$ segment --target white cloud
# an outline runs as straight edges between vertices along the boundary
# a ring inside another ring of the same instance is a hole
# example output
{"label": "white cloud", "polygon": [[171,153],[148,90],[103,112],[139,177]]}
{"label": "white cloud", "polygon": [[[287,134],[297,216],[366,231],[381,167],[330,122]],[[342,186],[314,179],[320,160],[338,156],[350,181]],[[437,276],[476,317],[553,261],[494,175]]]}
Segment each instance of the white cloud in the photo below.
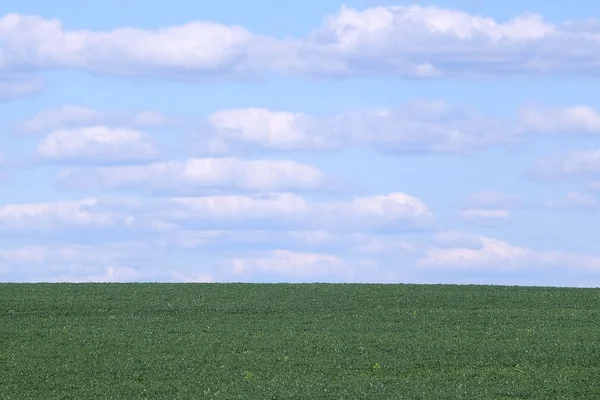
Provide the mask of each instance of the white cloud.
{"label": "white cloud", "polygon": [[231,27],[209,22],[192,22],[179,26],[164,27],[156,31],[151,31],[134,28],[121,28],[106,32],[97,32],[85,30],[74,31],[65,29],[57,19],[48,20],[35,16],[23,16],[16,14],[7,14],[0,21],[0,41],[4,50],[0,58],[0,70],[63,68],[81,68],[92,72],[122,75],[148,75],[171,76],[212,74],[217,70],[222,75],[236,74],[243,66],[249,46],[254,36],[240,27]]}
{"label": "white cloud", "polygon": [[121,28],[110,31],[68,30],[57,20],[9,13],[0,19],[0,40],[3,50],[0,60],[0,71],[39,70],[54,68],[79,68],[97,73],[151,76],[170,78],[194,77],[217,78],[275,72],[285,75],[364,75],[385,74],[406,77],[433,77],[440,76],[561,73],[595,74],[600,63],[597,24],[587,24],[579,21],[553,25],[535,14],[518,15],[506,22],[454,10],[414,5],[410,6],[375,7],[359,10],[344,6],[336,13],[325,18],[322,26],[302,38],[283,40],[255,35],[240,27],[200,21],[153,30]]}
{"label": "white cloud", "polygon": [[469,209],[459,212],[462,219],[471,224],[480,225],[487,225],[492,224],[492,225],[505,223],[511,218],[512,214],[510,210],[502,209]]}
{"label": "white cloud", "polygon": [[43,84],[38,80],[33,78],[25,77],[18,75],[7,75],[3,76],[1,62],[0,63],[0,102],[31,95],[36,94],[43,89]]}
{"label": "white cloud", "polygon": [[[118,266],[99,267],[98,270],[88,274],[74,273],[65,273],[53,275],[46,281],[51,282],[87,283],[91,282],[98,283],[121,282],[135,282],[144,281],[144,274],[133,268]],[[34,279],[34,281],[39,281],[39,279]]]}
{"label": "white cloud", "polygon": [[[118,197],[114,198],[92,198],[75,201],[60,201],[41,203],[23,203],[7,204],[0,207],[0,233],[35,238],[39,236],[60,238],[87,237],[93,242],[113,240],[118,237],[136,237],[169,246],[173,245],[186,248],[207,247],[217,248],[231,244],[246,245],[259,244],[263,246],[277,242],[287,246],[291,242],[311,246],[331,245],[335,247],[356,247],[368,244],[389,247],[393,245],[387,238],[385,243],[373,243],[371,235],[364,236],[365,232],[384,231],[389,237],[392,232],[400,233],[428,227],[433,218],[432,214],[420,200],[401,193],[357,199],[345,202],[309,201],[298,195],[287,193],[266,193],[250,195],[227,195],[198,197],[156,198],[139,200]],[[79,236],[80,230],[85,230],[87,236]],[[396,237],[396,245],[401,241]]]}
{"label": "white cloud", "polygon": [[467,202],[470,206],[482,208],[514,208],[520,206],[522,201],[521,196],[516,194],[503,193],[494,191],[484,191],[475,193],[468,197]]}
{"label": "white cloud", "polygon": [[403,275],[400,268],[384,268],[377,260],[353,257],[351,262],[333,254],[317,252],[300,252],[280,249],[253,253],[232,258],[230,262],[231,268],[231,276],[228,280],[237,281],[257,281],[261,280],[295,282],[398,282],[399,277]]}
{"label": "white cloud", "polygon": [[0,276],[5,280],[59,282],[102,282],[133,281],[143,279],[147,273],[140,270],[137,265],[148,261],[149,248],[142,243],[132,242],[130,243],[111,243],[98,246],[66,244],[25,246],[16,248],[0,249]]}
{"label": "white cloud", "polygon": [[364,223],[368,225],[375,224],[394,225],[400,220],[411,220],[418,225],[431,223],[433,216],[424,202],[412,196],[402,193],[390,193],[392,194],[358,198],[354,200],[347,206],[341,204],[324,206],[327,209],[335,213],[337,206],[343,210],[347,209],[348,214],[360,219]]}
{"label": "white cloud", "polygon": [[343,145],[371,146],[385,151],[408,152],[465,153],[494,145],[503,145],[515,143],[519,139],[516,134],[511,134],[511,127],[501,121],[479,115],[471,110],[450,106],[444,101],[417,100],[395,108],[341,114],[323,118],[317,118],[301,113],[274,111],[256,108],[223,110],[213,114],[207,120],[211,127],[212,139],[208,144],[205,133],[200,134],[200,144],[204,146],[211,144],[224,152],[235,150],[238,144],[278,150],[329,150],[338,148]]}
{"label": "white cloud", "polygon": [[[600,134],[600,113],[588,106],[574,106],[547,108],[524,106],[518,110],[517,117],[501,119],[487,116],[469,108],[449,105],[445,100],[416,100],[396,107],[345,113],[319,118],[304,113],[285,111],[275,111],[259,108],[221,110],[208,117],[209,130],[199,134],[199,144],[203,146],[202,151],[211,146],[214,151],[225,153],[239,150],[238,146],[252,146],[264,149],[285,150],[332,150],[347,146],[367,146],[390,152],[468,153],[494,146],[512,146],[533,135],[566,134],[571,135]],[[517,203],[518,199],[505,199]],[[495,195],[488,192],[487,197]]]}
{"label": "white cloud", "polygon": [[357,234],[348,238],[353,243],[349,249],[350,250],[362,254],[377,256],[403,254],[416,252],[419,247],[414,244],[409,242],[392,236],[387,235],[386,237],[380,236]]}
{"label": "white cloud", "polygon": [[15,248],[4,249],[0,249],[0,260],[5,263],[16,265],[64,265],[68,266],[73,264],[102,265],[113,263],[117,259],[122,261],[144,250],[148,250],[145,245],[137,243],[113,243],[100,247],[85,245],[62,244],[47,246],[27,246]]}
{"label": "white cloud", "polygon": [[348,202],[309,202],[300,196],[289,193],[275,193],[249,196],[240,195],[175,198],[171,199],[171,204],[165,204],[158,215],[165,220],[188,225],[205,227],[208,222],[221,228],[256,229],[258,223],[263,227],[318,229],[345,231],[349,229],[361,230],[380,229],[403,230],[426,227],[433,221],[433,215],[421,200],[403,193],[394,193],[387,195],[357,198]]}
{"label": "white cloud", "polygon": [[199,226],[197,230],[186,229],[176,224],[172,224],[165,230],[157,233],[156,243],[162,248],[199,249],[206,251],[222,249],[228,251],[234,248],[240,251],[255,251],[259,249],[288,248],[288,250],[303,252],[310,251],[344,253],[354,256],[394,256],[414,253],[420,250],[418,246],[406,240],[404,232],[394,235],[388,233],[378,234],[371,232],[353,232],[307,228],[303,229],[289,225],[284,229],[271,229],[264,225],[252,229],[246,226],[241,229],[209,229],[207,225]]}
{"label": "white cloud", "polygon": [[174,126],[179,122],[175,119],[155,111],[122,112],[108,111],[102,111],[77,105],[65,105],[60,107],[43,110],[30,118],[20,123],[17,127],[17,131],[25,133],[47,133],[56,130],[61,130],[102,125],[113,127],[156,128]]}
{"label": "white cloud", "polygon": [[460,107],[452,107],[444,101],[429,101],[422,100],[409,103],[401,107],[370,113],[360,113],[348,114],[335,118],[333,123],[339,131],[353,133],[357,143],[369,145],[386,151],[409,152],[458,153],[467,153],[494,145],[505,145],[517,142],[518,138],[511,134],[510,128],[505,122],[480,115],[471,110]]}
{"label": "white cloud", "polygon": [[49,245],[32,245],[13,248],[0,248],[0,280],[4,281],[33,282],[116,282],[149,281],[202,282],[211,282],[215,280],[212,273],[196,269],[191,271],[161,264],[158,268],[155,263],[157,254],[149,244],[141,242],[116,242],[91,245],[68,244],[68,243]]}
{"label": "white cloud", "polygon": [[442,269],[479,270],[491,272],[541,270],[582,270],[594,272],[600,271],[600,257],[581,254],[539,250],[522,247],[514,246],[507,242],[487,237],[478,236],[479,244],[478,248],[468,247],[432,247],[428,249],[424,257],[419,260],[421,268]]}
{"label": "white cloud", "polygon": [[187,282],[204,283],[210,283],[215,282],[215,278],[212,273],[200,272],[183,272],[175,271],[171,274],[173,280],[178,282],[182,282],[189,283]]}
{"label": "white cloud", "polygon": [[237,158],[225,157],[227,158],[200,158],[190,159],[184,162],[164,162],[138,166],[132,166],[97,168],[76,168],[65,171],[59,179],[59,187],[70,190],[90,190],[133,189],[167,191],[180,193],[191,192],[209,188],[251,190],[255,191],[304,190],[319,189],[325,185],[326,177],[323,172],[312,166],[288,160],[245,160]]}
{"label": "white cloud", "polygon": [[[541,16],[534,14],[521,14],[505,23],[455,10],[445,9],[433,6],[425,7],[415,5],[406,7],[375,7],[360,11],[344,6],[338,13],[327,18],[322,28],[312,33],[307,40],[312,50],[321,54],[330,64],[337,60],[339,73],[383,73],[408,76],[419,76],[425,71],[435,71],[435,75],[476,75],[528,73],[569,73],[574,72],[595,73],[599,60],[596,56],[598,47],[596,31],[576,30],[567,24],[556,25],[543,21]],[[305,66],[318,74],[318,64]]]}
{"label": "white cloud", "polygon": [[173,208],[167,211],[172,217],[185,220],[196,217],[208,217],[218,219],[229,218],[234,220],[259,218],[270,218],[279,219],[285,217],[305,216],[309,211],[309,204],[300,196],[289,193],[274,193],[251,196],[235,195],[197,197],[171,198]]}
{"label": "white cloud", "polygon": [[256,108],[234,109],[219,111],[209,116],[208,121],[218,137],[225,140],[232,139],[237,141],[274,149],[282,150],[326,148],[330,146],[330,139],[327,135],[331,133],[324,130],[310,116],[301,113],[279,112]]}
{"label": "white cloud", "polygon": [[274,250],[261,256],[255,257],[235,257],[231,262],[234,276],[251,276],[256,274],[269,275],[276,275],[286,278],[302,278],[315,279],[331,277],[338,279],[349,274],[350,268],[343,260],[338,257],[329,254],[307,253],[301,253],[284,250]]}
{"label": "white cloud", "polygon": [[77,161],[82,163],[101,161],[109,162],[146,161],[156,159],[159,153],[158,149],[149,135],[139,131],[120,128],[111,128],[103,126],[95,126],[68,130],[59,130],[51,133],[38,145],[37,152],[43,159],[57,161]]}
{"label": "white cloud", "polygon": [[472,194],[465,200],[465,207],[459,213],[460,218],[465,222],[472,225],[481,226],[497,226],[507,223],[512,217],[512,210],[521,205],[521,199],[520,195],[503,193],[492,191],[483,191]]}
{"label": "white cloud", "polygon": [[586,179],[596,177],[600,174],[600,150],[591,150],[587,151],[574,151],[565,155],[537,160],[534,165],[532,172],[534,177],[542,179]]}
{"label": "white cloud", "polygon": [[100,111],[85,107],[76,105],[66,105],[59,108],[47,109],[36,114],[29,119],[20,123],[19,130],[26,132],[44,132],[58,129],[62,129],[85,125],[96,125],[102,122],[103,115]]}
{"label": "white cloud", "polygon": [[554,134],[558,133],[577,134],[581,135],[586,134],[600,134],[600,112],[589,106],[580,105],[565,107],[551,107],[547,108],[535,107],[522,107],[519,111],[520,130],[543,134]]}
{"label": "white cloud", "polygon": [[481,242],[478,236],[467,232],[459,231],[446,231],[444,232],[440,232],[434,235],[433,240],[436,246],[437,247],[450,248],[458,246],[462,248],[477,249],[481,247]]}
{"label": "white cloud", "polygon": [[96,197],[77,201],[61,201],[42,203],[32,203],[10,204],[0,206],[0,230],[36,231],[43,230],[52,230],[64,228],[91,227],[128,226],[134,222],[134,217],[126,213],[98,209],[99,201]]}

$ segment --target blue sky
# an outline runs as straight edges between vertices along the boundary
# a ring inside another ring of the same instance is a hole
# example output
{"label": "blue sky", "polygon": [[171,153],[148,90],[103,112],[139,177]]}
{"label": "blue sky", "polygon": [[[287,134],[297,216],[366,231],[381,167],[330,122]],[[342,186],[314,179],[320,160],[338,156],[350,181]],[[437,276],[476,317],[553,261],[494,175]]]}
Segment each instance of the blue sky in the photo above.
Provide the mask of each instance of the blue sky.
{"label": "blue sky", "polygon": [[570,2],[457,0],[449,1],[259,2],[225,1],[207,3],[178,0],[155,4],[107,1],[95,5],[63,1],[45,2],[26,0],[0,6],[0,281],[166,281],[490,283],[528,285],[599,286],[600,256],[595,239],[600,203],[600,80],[600,5],[587,1]]}

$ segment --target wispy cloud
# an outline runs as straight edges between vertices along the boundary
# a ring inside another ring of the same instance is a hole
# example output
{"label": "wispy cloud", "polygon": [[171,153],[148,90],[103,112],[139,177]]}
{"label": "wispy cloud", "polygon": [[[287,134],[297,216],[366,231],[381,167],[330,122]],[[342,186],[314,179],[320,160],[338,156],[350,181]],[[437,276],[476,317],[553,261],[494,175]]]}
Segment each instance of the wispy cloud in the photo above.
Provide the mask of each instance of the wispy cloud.
{"label": "wispy cloud", "polygon": [[68,130],[93,126],[98,126],[145,129],[177,126],[180,122],[177,118],[155,111],[148,110],[135,112],[103,111],[78,105],[65,105],[60,107],[47,109],[39,112],[18,124],[14,129],[20,133],[38,133],[47,134],[56,130]]}
{"label": "wispy cloud", "polygon": [[591,271],[596,272],[600,271],[600,257],[582,254],[542,250],[537,250],[525,247],[515,246],[505,241],[482,236],[474,236],[479,243],[476,248],[459,246],[455,247],[431,247],[419,262],[422,268],[460,270],[478,270],[492,272],[510,271],[514,272],[523,271],[558,270],[563,272],[568,270]]}
{"label": "wispy cloud", "polygon": [[600,150],[577,150],[564,154],[538,160],[535,162],[531,171],[532,176],[538,179],[553,180],[584,180],[597,178],[600,174]]}
{"label": "wispy cloud", "polygon": [[148,134],[136,130],[117,128],[108,128],[101,125],[70,130],[58,130],[51,133],[40,143],[37,149],[38,155],[44,160],[58,162],[62,161],[86,164],[92,162],[103,162],[108,163],[115,162],[152,161],[157,159],[160,152],[158,146]]}
{"label": "wispy cloud", "polygon": [[325,187],[328,179],[323,172],[312,166],[288,160],[247,160],[230,157],[222,158],[196,158],[181,162],[165,162],[134,166],[91,168],[72,168],[65,171],[59,179],[58,184],[60,189],[74,191],[138,190],[149,191],[160,191],[177,194],[195,193],[212,189],[263,191],[314,190]]}

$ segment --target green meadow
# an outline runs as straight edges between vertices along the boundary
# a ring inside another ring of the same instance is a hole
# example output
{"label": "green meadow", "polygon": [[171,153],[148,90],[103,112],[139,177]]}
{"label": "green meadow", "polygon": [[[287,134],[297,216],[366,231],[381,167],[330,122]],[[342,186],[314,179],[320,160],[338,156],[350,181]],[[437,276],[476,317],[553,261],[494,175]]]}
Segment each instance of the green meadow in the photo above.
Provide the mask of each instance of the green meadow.
{"label": "green meadow", "polygon": [[297,284],[134,284],[0,284],[0,399],[446,399],[600,399],[600,289],[458,285]]}

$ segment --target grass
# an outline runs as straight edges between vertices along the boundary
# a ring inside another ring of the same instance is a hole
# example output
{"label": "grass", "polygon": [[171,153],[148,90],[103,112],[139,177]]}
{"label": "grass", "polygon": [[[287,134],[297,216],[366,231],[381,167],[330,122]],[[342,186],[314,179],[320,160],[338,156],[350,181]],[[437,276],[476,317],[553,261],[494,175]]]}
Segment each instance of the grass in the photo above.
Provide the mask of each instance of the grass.
{"label": "grass", "polygon": [[600,289],[444,285],[264,284],[0,284],[0,399],[394,399],[600,399]]}

